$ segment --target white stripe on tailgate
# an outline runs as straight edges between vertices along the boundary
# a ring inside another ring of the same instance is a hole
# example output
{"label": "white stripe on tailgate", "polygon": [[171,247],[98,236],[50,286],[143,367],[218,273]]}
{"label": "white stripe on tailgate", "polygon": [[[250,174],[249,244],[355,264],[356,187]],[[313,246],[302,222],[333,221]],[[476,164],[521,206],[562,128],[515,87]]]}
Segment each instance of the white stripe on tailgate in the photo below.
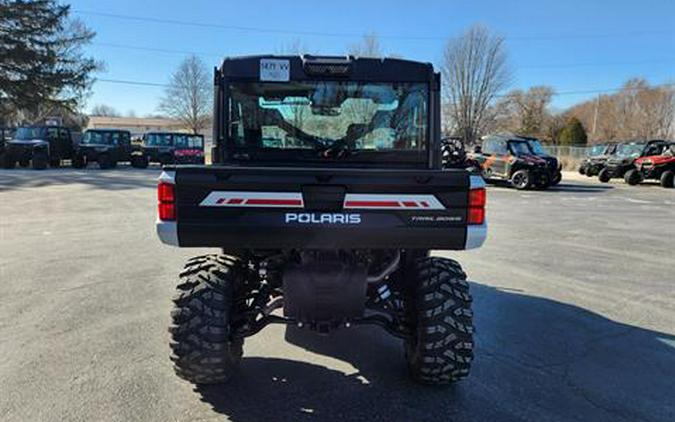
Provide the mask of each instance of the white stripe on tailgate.
{"label": "white stripe on tailgate", "polygon": [[200,206],[213,207],[261,207],[284,208],[304,208],[304,203],[301,193],[289,192],[254,192],[232,191],[212,191],[200,204]]}

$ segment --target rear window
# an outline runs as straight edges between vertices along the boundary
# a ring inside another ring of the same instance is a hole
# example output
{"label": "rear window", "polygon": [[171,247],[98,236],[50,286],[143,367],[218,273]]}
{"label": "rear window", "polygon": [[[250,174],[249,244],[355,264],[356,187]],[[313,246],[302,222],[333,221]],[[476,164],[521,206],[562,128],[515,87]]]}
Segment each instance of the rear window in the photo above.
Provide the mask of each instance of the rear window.
{"label": "rear window", "polygon": [[173,139],[171,134],[165,134],[151,133],[146,135],[145,142],[146,145],[150,146],[169,147],[173,145]]}
{"label": "rear window", "polygon": [[193,149],[203,149],[204,143],[202,135],[191,135],[187,134],[183,135],[174,135],[174,144],[176,148]]}
{"label": "rear window", "polygon": [[348,81],[296,81],[282,84],[276,83],[243,82],[230,84],[229,123],[229,148],[245,150],[247,159],[280,159],[310,161],[337,161],[366,162],[371,161],[417,163],[424,165],[427,161],[428,127],[428,85],[421,83],[371,83]]}

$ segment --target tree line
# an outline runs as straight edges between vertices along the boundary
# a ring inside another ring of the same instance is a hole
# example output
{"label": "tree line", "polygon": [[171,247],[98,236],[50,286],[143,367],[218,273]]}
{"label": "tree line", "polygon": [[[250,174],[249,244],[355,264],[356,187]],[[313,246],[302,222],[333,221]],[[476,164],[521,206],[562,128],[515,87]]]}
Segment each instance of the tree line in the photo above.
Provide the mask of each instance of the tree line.
{"label": "tree line", "polygon": [[[551,86],[537,86],[524,90],[507,90],[513,85],[513,74],[503,38],[482,26],[473,26],[459,36],[451,39],[446,43],[440,68],[442,75],[442,110],[444,135],[461,137],[467,143],[474,143],[485,133],[508,132],[537,137],[552,144],[569,145],[592,143],[613,139],[675,138],[675,86],[650,86],[645,79],[630,79],[618,92],[605,94],[558,112],[551,109],[551,102],[556,93]],[[84,48],[96,35],[80,21],[70,17],[70,7],[53,0],[0,0],[0,126],[19,121],[36,121],[49,116],[65,116],[66,122],[83,124],[78,112],[91,90],[95,73],[103,69],[104,64],[84,54]],[[195,132],[204,131],[211,123],[212,92],[210,72],[205,63],[195,55],[185,59],[171,76],[157,110],[162,115],[181,121],[185,127]],[[367,34],[358,42],[348,46],[345,52],[360,57],[399,57],[392,53],[385,53],[376,34]],[[300,40],[276,49],[279,54],[298,54],[311,52]],[[119,116],[118,111],[101,103],[92,109],[92,115]]]}

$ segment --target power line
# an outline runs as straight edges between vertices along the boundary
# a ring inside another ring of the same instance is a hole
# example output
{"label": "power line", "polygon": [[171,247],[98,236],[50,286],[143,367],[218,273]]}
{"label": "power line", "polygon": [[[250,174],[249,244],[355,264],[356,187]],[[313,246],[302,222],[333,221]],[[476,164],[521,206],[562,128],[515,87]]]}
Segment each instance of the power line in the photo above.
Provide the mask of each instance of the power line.
{"label": "power line", "polygon": [[[74,10],[73,13],[84,15],[103,17],[124,20],[196,27],[274,34],[283,34],[287,35],[344,38],[361,38],[364,33],[331,32],[291,30],[276,28],[267,28],[250,26],[230,25],[203,22],[130,15],[84,10]],[[542,35],[520,36],[511,36],[505,38],[512,41],[556,40],[561,39],[586,39],[601,38],[632,37],[645,35],[672,34],[670,29],[651,29],[645,30],[622,31],[614,33],[591,34]],[[384,39],[413,40],[420,41],[445,41],[454,37],[384,34],[377,37]]]}
{"label": "power line", "polygon": [[94,82],[102,82],[106,83],[119,84],[139,86],[160,87],[169,87],[169,84],[161,83],[150,82],[138,81],[124,80],[116,79],[100,78],[96,78]]}
{"label": "power line", "polygon": [[172,54],[191,55],[195,55],[205,57],[215,57],[222,58],[225,56],[222,54],[208,53],[204,52],[170,49],[151,47],[135,46],[122,44],[102,42],[95,42],[90,45],[96,46],[112,48],[127,49],[131,50],[144,51],[164,53]]}
{"label": "power line", "polygon": [[[557,92],[552,95],[555,96],[578,95],[591,94],[599,94],[613,92],[618,92],[624,90],[633,90],[650,89],[673,86],[675,87],[675,83],[666,83],[664,84],[654,85],[646,88],[640,87],[622,87],[602,89],[567,91]],[[117,79],[99,78],[94,81],[115,84],[122,84],[138,86],[161,87],[168,87],[171,85],[164,83],[160,83],[140,81],[123,80]],[[506,97],[507,93],[495,96],[498,97]]]}
{"label": "power line", "polygon": [[[650,59],[633,61],[611,62],[600,63],[596,62],[572,63],[547,64],[518,66],[518,69],[552,69],[559,68],[564,69],[569,68],[592,67],[602,67],[627,65],[650,64],[672,63],[675,62],[675,58],[663,58],[661,59]],[[196,55],[202,57],[221,58],[225,57],[225,54],[218,54],[214,53],[172,49],[138,46],[124,44],[101,42],[95,42],[90,44],[95,46],[133,50],[185,55]]]}
{"label": "power line", "polygon": [[517,69],[554,69],[558,68],[562,69],[571,68],[594,67],[620,66],[627,65],[652,64],[672,63],[675,62],[675,58],[664,58],[660,59],[649,59],[632,61],[612,62],[603,62],[569,63],[547,64],[518,66]]}

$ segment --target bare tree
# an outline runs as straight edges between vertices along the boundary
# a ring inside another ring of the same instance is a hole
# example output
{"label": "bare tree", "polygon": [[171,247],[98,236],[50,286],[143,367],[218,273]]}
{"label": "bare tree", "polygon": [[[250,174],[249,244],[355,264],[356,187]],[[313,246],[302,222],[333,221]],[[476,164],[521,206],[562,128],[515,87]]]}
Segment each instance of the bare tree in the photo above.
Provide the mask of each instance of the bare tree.
{"label": "bare tree", "polygon": [[209,125],[212,115],[212,94],[211,79],[205,64],[197,57],[193,55],[184,60],[173,75],[158,108],[162,112],[169,117],[177,120],[194,133],[198,133]]}
{"label": "bare tree", "polygon": [[110,106],[103,104],[97,104],[91,109],[90,114],[91,116],[120,117],[120,114],[117,110]]}
{"label": "bare tree", "polygon": [[491,34],[485,27],[475,25],[458,38],[449,40],[445,48],[442,70],[443,78],[443,91],[446,104],[452,117],[455,132],[464,138],[465,142],[474,142],[485,123],[486,113],[490,104],[495,100],[497,94],[508,86],[511,80],[511,75],[507,65],[507,55],[505,51],[503,38]]}
{"label": "bare tree", "polygon": [[574,106],[568,110],[567,114],[578,118],[586,127],[591,128],[590,142],[598,142],[613,139],[667,139],[675,136],[675,87],[667,85],[661,86],[650,86],[646,80],[635,78],[626,82],[620,91],[614,94],[600,96],[593,100],[583,102]]}
{"label": "bare tree", "polygon": [[364,35],[360,41],[349,46],[348,50],[348,54],[359,57],[374,58],[378,58],[384,56],[380,43],[379,38],[376,33],[370,33]]}
{"label": "bare tree", "polygon": [[289,42],[281,44],[276,50],[276,53],[280,55],[295,55],[310,54],[314,53],[310,49],[305,42],[298,38],[295,38]]}
{"label": "bare tree", "polygon": [[536,86],[524,91],[519,90],[513,91],[506,97],[515,106],[519,126],[517,129],[521,134],[540,137],[543,133],[547,122],[550,116],[548,108],[555,91],[550,87],[545,86]]}

